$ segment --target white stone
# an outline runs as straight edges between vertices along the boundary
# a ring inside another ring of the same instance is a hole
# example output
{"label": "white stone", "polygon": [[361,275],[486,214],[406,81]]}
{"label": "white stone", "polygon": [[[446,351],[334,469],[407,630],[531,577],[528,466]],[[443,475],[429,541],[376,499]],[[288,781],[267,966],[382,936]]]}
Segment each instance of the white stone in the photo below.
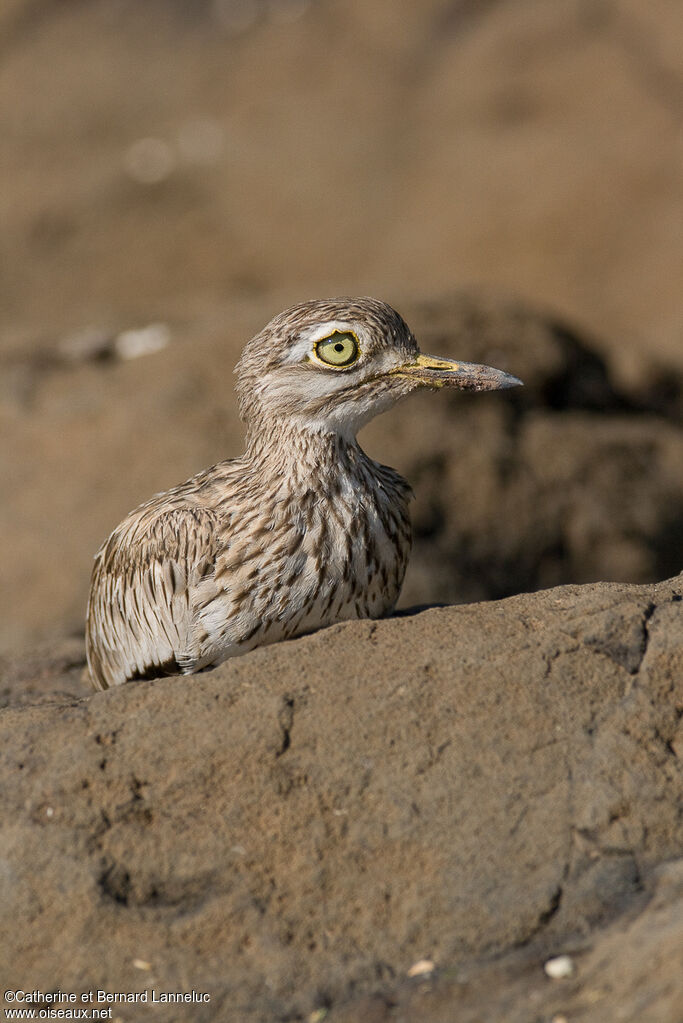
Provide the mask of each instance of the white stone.
{"label": "white stone", "polygon": [[544,965],[545,974],[552,979],[563,979],[571,976],[574,972],[574,964],[572,958],[568,955],[561,955],[547,960]]}

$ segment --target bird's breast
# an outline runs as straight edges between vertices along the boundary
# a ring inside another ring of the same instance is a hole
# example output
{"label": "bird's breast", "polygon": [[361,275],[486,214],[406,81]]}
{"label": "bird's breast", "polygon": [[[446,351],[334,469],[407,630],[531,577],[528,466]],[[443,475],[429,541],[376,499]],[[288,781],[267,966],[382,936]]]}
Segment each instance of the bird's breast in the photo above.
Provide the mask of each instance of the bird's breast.
{"label": "bird's breast", "polygon": [[401,588],[410,549],[410,525],[405,494],[342,480],[331,492],[323,488],[285,498],[281,493],[269,508],[262,505],[259,512],[263,529],[236,530],[217,567],[216,578],[220,591],[203,612],[208,632],[214,635],[223,622],[225,648],[239,652],[348,619],[383,616],[393,608]]}

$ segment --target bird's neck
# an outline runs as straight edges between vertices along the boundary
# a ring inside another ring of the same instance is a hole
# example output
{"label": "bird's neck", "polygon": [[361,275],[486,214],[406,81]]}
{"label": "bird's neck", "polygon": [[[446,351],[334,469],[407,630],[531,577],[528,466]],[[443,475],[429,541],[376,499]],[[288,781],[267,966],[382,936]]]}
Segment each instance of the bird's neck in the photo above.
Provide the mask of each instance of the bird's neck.
{"label": "bird's neck", "polygon": [[346,469],[352,471],[358,463],[369,461],[354,436],[300,425],[290,420],[273,421],[267,429],[261,428],[248,434],[245,457],[252,467],[267,471],[269,475],[291,479],[292,483],[306,485],[312,479],[319,481],[329,473],[340,474]]}

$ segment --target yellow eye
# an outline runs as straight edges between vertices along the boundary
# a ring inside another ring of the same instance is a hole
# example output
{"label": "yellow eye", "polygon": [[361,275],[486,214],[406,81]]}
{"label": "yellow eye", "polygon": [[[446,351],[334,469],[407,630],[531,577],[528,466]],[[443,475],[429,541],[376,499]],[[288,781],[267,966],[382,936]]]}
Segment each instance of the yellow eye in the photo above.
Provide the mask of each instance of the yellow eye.
{"label": "yellow eye", "polygon": [[360,352],[358,340],[353,332],[340,332],[336,331],[328,337],[322,339],[315,344],[314,353],[318,360],[332,367],[339,368],[344,368],[352,364],[358,359]]}

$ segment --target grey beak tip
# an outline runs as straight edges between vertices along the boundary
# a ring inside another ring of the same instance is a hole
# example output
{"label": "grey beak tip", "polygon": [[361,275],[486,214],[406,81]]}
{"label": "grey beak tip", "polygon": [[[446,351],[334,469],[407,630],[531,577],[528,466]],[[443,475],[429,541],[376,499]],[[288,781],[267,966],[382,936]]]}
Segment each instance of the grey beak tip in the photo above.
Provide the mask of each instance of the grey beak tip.
{"label": "grey beak tip", "polygon": [[501,385],[503,389],[518,387],[523,387],[524,385],[523,381],[507,373],[504,380]]}

